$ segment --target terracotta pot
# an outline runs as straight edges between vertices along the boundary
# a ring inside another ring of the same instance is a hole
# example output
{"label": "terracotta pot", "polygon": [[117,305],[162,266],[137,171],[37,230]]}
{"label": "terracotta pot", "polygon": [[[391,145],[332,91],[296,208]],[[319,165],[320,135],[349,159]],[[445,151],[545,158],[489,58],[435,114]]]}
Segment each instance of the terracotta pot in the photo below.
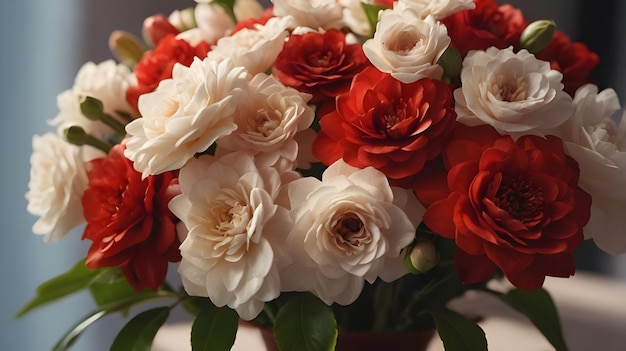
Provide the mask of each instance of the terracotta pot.
{"label": "terracotta pot", "polygon": [[[435,329],[431,329],[412,332],[399,333],[385,332],[351,331],[340,330],[335,351],[414,351],[426,350],[435,333]],[[266,347],[268,351],[279,351],[275,341],[273,332],[269,329],[256,327],[260,329]]]}

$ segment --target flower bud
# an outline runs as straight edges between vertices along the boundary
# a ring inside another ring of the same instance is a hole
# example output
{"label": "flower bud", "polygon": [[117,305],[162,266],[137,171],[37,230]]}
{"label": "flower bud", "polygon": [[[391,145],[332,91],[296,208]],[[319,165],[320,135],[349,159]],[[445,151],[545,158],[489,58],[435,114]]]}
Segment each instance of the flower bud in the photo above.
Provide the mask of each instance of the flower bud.
{"label": "flower bud", "polygon": [[86,144],[88,139],[88,135],[87,134],[82,127],[78,126],[72,126],[64,130],[64,135],[67,141],[71,144],[81,146]]}
{"label": "flower bud", "polygon": [[419,241],[411,248],[409,253],[405,257],[405,264],[411,273],[418,274],[422,274],[428,272],[438,264],[439,260],[439,255],[433,241],[427,240],[429,241]]}
{"label": "flower bud", "polygon": [[143,24],[142,33],[144,40],[150,45],[155,46],[159,43],[161,39],[171,34],[176,35],[180,33],[178,29],[169,22],[168,18],[161,14],[156,14],[145,19]]}
{"label": "flower bud", "polygon": [[145,51],[145,48],[138,38],[128,32],[120,31],[113,31],[109,38],[109,47],[111,51],[117,59],[117,60],[130,67],[134,67],[139,62]]}
{"label": "flower bud", "polygon": [[183,32],[197,27],[197,24],[195,18],[195,12],[194,8],[187,8],[182,10],[176,10],[171,13],[168,18],[169,23],[175,27],[179,32]]}
{"label": "flower bud", "polygon": [[550,20],[539,20],[533,22],[526,27],[522,33],[520,39],[520,47],[527,50],[532,54],[536,54],[540,52],[549,45],[556,30],[556,25],[554,21]]}
{"label": "flower bud", "polygon": [[81,97],[80,106],[81,113],[88,119],[93,121],[97,121],[101,119],[104,114],[104,107],[103,102],[95,98],[88,96]]}

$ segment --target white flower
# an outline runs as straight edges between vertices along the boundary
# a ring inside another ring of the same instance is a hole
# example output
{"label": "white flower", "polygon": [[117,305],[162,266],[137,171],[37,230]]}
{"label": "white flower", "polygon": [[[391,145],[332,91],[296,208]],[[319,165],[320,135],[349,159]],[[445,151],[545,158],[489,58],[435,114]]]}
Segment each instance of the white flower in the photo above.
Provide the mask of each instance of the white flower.
{"label": "white flower", "polygon": [[72,229],[84,222],[81,200],[84,190],[88,187],[87,172],[87,163],[83,159],[81,152],[82,148],[70,144],[54,133],[48,133],[42,136],[34,136],[32,141],[33,151],[30,161],[31,166],[30,173],[29,189],[26,195],[28,202],[27,210],[32,214],[40,217],[33,226],[32,230],[36,234],[44,235],[44,241],[56,242]]}
{"label": "white flower", "polygon": [[237,128],[233,118],[240,104],[247,96],[246,86],[249,76],[244,67],[235,67],[229,59],[218,63],[207,59],[203,60],[196,58],[189,68],[179,64],[174,66],[172,78],[162,81],[154,92],[141,95],[138,102],[138,107],[142,117],[133,121],[126,126],[126,130],[131,136],[126,146],[125,155],[134,162],[135,169],[142,173],[143,177],[181,168],[185,163],[197,153],[207,150],[218,138],[229,134]]}
{"label": "white flower", "polygon": [[272,18],[264,25],[256,25],[254,29],[245,28],[232,35],[221,38],[208,54],[208,58],[216,61],[220,61],[228,58],[232,60],[235,66],[243,66],[253,75],[259,73],[268,71],[283,48],[286,39],[288,35],[288,29],[294,26],[293,18],[289,16],[280,18]]}
{"label": "white flower", "polygon": [[471,0],[398,0],[396,6],[400,5],[417,10],[421,17],[425,18],[431,14],[435,19],[440,20],[460,11],[474,9],[476,4]]}
{"label": "white flower", "polygon": [[436,63],[450,44],[450,40],[445,25],[435,20],[432,16],[422,19],[416,11],[410,8],[403,8],[399,7],[392,10],[384,10],[381,15],[373,38],[366,41],[363,45],[363,51],[372,64],[382,72],[390,73],[393,77],[404,83],[411,83],[423,78],[440,79],[444,70]]}
{"label": "white flower", "polygon": [[280,263],[282,289],[288,291],[311,291],[327,304],[336,303],[346,305],[354,302],[361,292],[365,280],[371,283],[379,277],[386,281],[392,281],[407,273],[400,251],[413,241],[416,229],[424,210],[412,193],[404,189],[390,187],[385,176],[375,168],[355,169],[339,159],[324,172],[321,182],[313,177],[305,177],[291,182],[287,186],[291,217],[294,224],[286,243],[286,251],[291,254],[292,262]]}
{"label": "white flower", "polygon": [[626,218],[624,211],[626,204],[626,112],[619,111],[621,120],[618,126],[611,118],[614,112],[621,108],[614,89],[606,89],[599,93],[597,86],[589,84],[577,89],[574,100],[576,110],[572,116],[560,129],[567,153],[578,162],[580,169],[580,187],[592,196],[591,218],[584,230],[585,238],[592,238],[600,248],[609,253],[614,254],[626,252]]}
{"label": "white flower", "polygon": [[542,136],[549,130],[564,123],[575,109],[571,97],[563,91],[562,76],[560,72],[551,69],[549,63],[537,59],[526,50],[520,50],[516,55],[511,47],[503,50],[492,47],[484,51],[471,51],[464,60],[461,75],[462,87],[455,90],[454,95],[456,103],[457,121],[472,126],[487,124],[492,125],[500,134],[509,134],[515,138],[524,134],[532,134]]}
{"label": "white flower", "polygon": [[83,97],[88,96],[98,99],[103,103],[105,113],[118,118],[117,110],[133,115],[133,109],[128,103],[125,96],[127,88],[134,83],[134,76],[128,67],[121,64],[117,64],[111,59],[98,64],[89,61],[83,65],[77,74],[72,88],[58,95],[57,102],[59,114],[49,123],[57,128],[59,135],[63,135],[65,130],[72,126],[80,126],[89,134],[101,139],[106,139],[114,132],[110,127],[99,121],[92,121],[83,116],[80,109],[80,103]]}
{"label": "white flower", "polygon": [[207,43],[214,44],[221,38],[228,34],[228,32],[234,28],[235,24],[231,18],[221,6],[214,4],[204,3],[200,3],[195,7],[194,16],[197,27],[188,30],[181,33],[177,36],[180,39],[184,39],[192,45],[197,45],[203,41]]}
{"label": "white flower", "polygon": [[306,104],[311,96],[286,87],[275,78],[264,73],[259,73],[250,81],[250,95],[235,117],[237,128],[232,134],[225,136],[218,141],[217,156],[226,152],[244,151],[252,153],[263,165],[274,166],[281,160],[286,160],[285,171],[293,169],[299,150],[298,144],[295,138],[298,133],[308,129],[314,118],[314,109]]}
{"label": "white flower", "polygon": [[276,17],[293,16],[297,26],[309,27],[317,30],[321,28],[326,29],[335,28],[340,29],[343,25],[343,10],[336,0],[272,0],[273,6],[273,12]]}
{"label": "white flower", "polygon": [[192,159],[180,172],[179,180],[182,193],[170,202],[169,206],[173,213],[182,220],[188,231],[180,247],[182,258],[179,268],[185,290],[191,295],[207,297],[218,307],[226,305],[236,310],[242,319],[249,320],[257,316],[265,302],[276,298],[280,293],[280,284],[278,272],[274,262],[274,250],[268,237],[289,229],[278,223],[278,228],[272,228],[272,221],[280,221],[281,217],[288,219],[287,211],[278,207],[274,202],[280,183],[278,171],[269,167],[257,167],[251,155],[243,153],[233,153],[219,159],[209,156]]}

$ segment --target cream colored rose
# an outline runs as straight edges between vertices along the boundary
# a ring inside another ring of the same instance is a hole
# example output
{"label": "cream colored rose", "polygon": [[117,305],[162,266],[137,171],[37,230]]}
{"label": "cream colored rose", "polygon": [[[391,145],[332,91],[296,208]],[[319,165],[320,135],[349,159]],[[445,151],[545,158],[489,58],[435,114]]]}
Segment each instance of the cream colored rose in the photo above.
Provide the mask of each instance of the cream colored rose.
{"label": "cream colored rose", "polygon": [[361,292],[365,280],[372,283],[379,277],[386,281],[392,281],[407,273],[400,251],[413,241],[416,229],[424,210],[411,191],[390,187],[385,176],[374,168],[356,169],[339,160],[325,171],[321,181],[313,177],[300,178],[288,184],[287,193],[291,216],[294,224],[286,243],[285,250],[291,255],[292,261],[280,264],[282,289],[288,291],[311,291],[327,304],[337,303],[347,305],[355,301]]}
{"label": "cream colored rose", "polygon": [[423,19],[430,15],[432,15],[435,19],[440,20],[445,18],[457,12],[465,10],[470,10],[475,8],[475,3],[471,0],[398,0],[397,5],[399,4],[417,10],[419,14]]}
{"label": "cream colored rose", "polygon": [[[182,193],[169,202],[169,208],[186,226],[185,238],[180,247],[182,260],[178,269],[186,292],[193,296],[209,297],[217,307],[226,306],[236,310],[242,319],[251,320],[257,316],[266,302],[278,297],[280,293],[280,284],[278,272],[274,262],[274,251],[270,237],[290,228],[282,225],[281,218],[288,219],[287,211],[278,207],[274,200],[281,184],[278,172],[271,167],[257,167],[251,155],[239,152],[217,159],[208,155],[193,159],[181,169],[179,181]],[[275,228],[271,223],[277,223]]]}
{"label": "cream colored rose", "polygon": [[271,67],[282,50],[285,41],[288,35],[288,29],[294,26],[293,18],[289,16],[280,18],[272,18],[264,25],[258,25],[253,29],[243,29],[230,36],[222,37],[208,54],[209,59],[217,61],[221,61],[225,59],[232,59],[234,66],[243,66],[253,75],[258,73],[267,72]]}
{"label": "cream colored rose", "polygon": [[383,72],[389,73],[395,78],[404,83],[411,83],[423,78],[440,79],[443,73],[443,68],[436,63],[450,44],[450,39],[447,33],[447,27],[430,16],[422,19],[414,9],[401,7],[397,7],[392,10],[384,10],[381,15],[373,38],[366,41],[363,45],[364,53],[374,66]]}
{"label": "cream colored rose", "polygon": [[343,27],[343,10],[336,0],[272,0],[273,6],[273,12],[276,17],[293,16],[296,26],[308,27],[317,30],[321,28],[325,29],[334,28],[339,29]]}
{"label": "cream colored rose", "polygon": [[524,134],[542,135],[565,122],[573,112],[574,106],[571,97],[563,91],[562,76],[560,72],[551,69],[548,62],[541,61],[524,49],[514,54],[512,47],[502,50],[492,47],[484,51],[471,51],[464,60],[461,75],[462,86],[453,91],[456,103],[457,121],[472,126],[489,124],[502,134],[509,134],[515,138]]}
{"label": "cream colored rose", "polygon": [[338,0],[338,3],[343,6],[343,15],[345,23],[351,30],[353,32],[359,35],[366,36],[370,35],[372,31],[371,26],[363,7],[361,3],[374,4],[374,0]]}
{"label": "cream colored rose", "polygon": [[245,104],[243,104],[235,118],[237,129],[232,134],[225,136],[218,141],[217,156],[228,152],[245,151],[252,153],[263,165],[278,166],[285,171],[293,169],[299,153],[299,148],[296,135],[308,129],[314,118],[314,109],[306,104],[311,96],[286,87],[272,76],[261,73],[253,78],[250,83],[250,94]]}
{"label": "cream colored rose", "polygon": [[101,100],[104,106],[104,111],[114,117],[118,117],[119,121],[125,121],[116,113],[120,111],[130,114],[135,114],[134,110],[128,103],[125,96],[127,88],[133,84],[135,79],[129,68],[112,60],[108,60],[98,64],[89,61],[83,65],[77,74],[72,88],[61,93],[57,96],[58,115],[49,123],[56,127],[59,135],[64,135],[64,130],[72,126],[80,126],[88,133],[100,139],[106,139],[114,132],[110,127],[99,121],[91,121],[82,115],[80,105],[83,97],[88,96]]}
{"label": "cream colored rose", "polygon": [[42,136],[34,136],[32,141],[33,151],[30,161],[31,165],[27,196],[28,204],[27,208],[28,212],[39,217],[32,229],[35,234],[44,235],[44,241],[56,242],[71,230],[84,222],[81,200],[83,193],[88,186],[87,171],[87,164],[83,159],[81,152],[82,148],[68,143],[59,136],[52,133],[48,133]]}
{"label": "cream colored rose", "polygon": [[609,253],[614,254],[626,252],[626,217],[623,212],[626,207],[626,118],[624,112],[620,111],[618,117],[619,124],[615,123],[611,116],[621,107],[614,89],[606,89],[599,93],[597,86],[589,84],[578,89],[574,98],[576,109],[571,118],[560,127],[561,136],[565,143],[566,152],[578,162],[580,169],[580,187],[592,196],[591,218],[584,230],[585,238],[592,238],[600,248]]}
{"label": "cream colored rose", "polygon": [[162,81],[154,92],[141,95],[137,103],[142,117],[134,120],[125,127],[130,137],[126,146],[125,155],[134,162],[134,168],[142,173],[143,177],[181,168],[184,164],[196,154],[206,150],[219,138],[229,134],[237,128],[234,119],[240,105],[247,97],[247,83],[250,77],[243,67],[235,67],[229,59],[218,63],[208,59],[202,60],[196,58],[189,68],[179,64],[174,67],[172,78]]}

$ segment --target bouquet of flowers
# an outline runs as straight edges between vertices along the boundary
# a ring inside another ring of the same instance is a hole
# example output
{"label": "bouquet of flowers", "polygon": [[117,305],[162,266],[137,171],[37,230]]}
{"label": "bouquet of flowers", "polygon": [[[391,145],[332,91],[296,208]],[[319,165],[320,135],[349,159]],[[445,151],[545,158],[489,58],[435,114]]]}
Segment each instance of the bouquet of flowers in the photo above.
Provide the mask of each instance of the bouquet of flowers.
{"label": "bouquet of flowers", "polygon": [[[189,8],[145,19],[141,39],[123,30],[112,33],[109,44],[116,60],[85,64],[77,74],[74,86],[58,96],[59,114],[49,122],[57,131],[34,137],[28,211],[39,217],[32,230],[52,243],[76,227],[84,224],[82,239],[92,242],[85,258],[67,272],[42,284],[18,316],[86,288],[99,307],[58,342],[54,350],[66,350],[85,328],[106,314],[124,312],[144,302],[164,301],[132,317],[112,343],[113,350],[147,350],[172,308],[185,308],[195,317],[190,340],[193,350],[230,350],[241,319],[271,330],[280,350],[333,350],[345,331],[409,332],[436,328],[447,350],[487,350],[487,341],[475,318],[452,311],[447,303],[470,290],[487,291],[526,315],[559,351],[566,349],[553,302],[542,286],[546,276],[567,278],[575,273],[573,253],[589,237],[610,254],[626,252],[626,162],[626,120],[615,92],[589,83],[590,72],[599,62],[597,55],[559,31],[551,20],[527,21],[519,9],[490,0],[274,0],[267,10],[253,0],[196,0]],[[166,281],[167,270],[176,267],[180,281]]]}

